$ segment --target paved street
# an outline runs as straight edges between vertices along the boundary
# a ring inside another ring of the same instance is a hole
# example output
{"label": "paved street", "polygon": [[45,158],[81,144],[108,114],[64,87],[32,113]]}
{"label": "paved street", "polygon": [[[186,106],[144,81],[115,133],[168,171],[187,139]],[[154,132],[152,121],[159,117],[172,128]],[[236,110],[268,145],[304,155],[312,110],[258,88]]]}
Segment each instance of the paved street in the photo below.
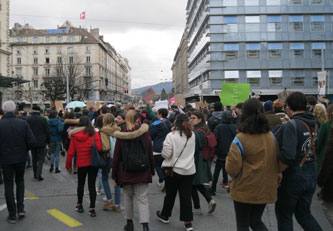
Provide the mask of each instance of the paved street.
{"label": "paved street", "polygon": [[[48,172],[49,167],[48,160],[44,166],[44,171],[43,176],[45,180],[41,182],[35,182],[33,178],[32,169],[27,169],[26,174],[26,192],[25,209],[27,213],[25,218],[12,225],[6,222],[6,218],[8,214],[5,206],[4,191],[3,185],[0,186],[0,230],[5,231],[9,230],[14,231],[47,230],[58,231],[85,231],[92,230],[96,231],[113,230],[122,230],[125,223],[124,214],[119,214],[112,211],[104,211],[102,208],[104,203],[102,199],[104,195],[98,196],[96,206],[97,217],[93,218],[88,215],[89,198],[87,186],[83,205],[86,210],[82,215],[73,210],[76,204],[76,175],[70,175],[63,169],[65,158],[61,156],[61,168],[62,172],[58,174]],[[226,192],[220,187],[215,198],[217,205],[217,210],[211,215],[207,214],[207,205],[203,198],[201,198],[201,203],[204,214],[200,216],[195,216],[193,224],[195,230],[203,230],[207,231],[216,230],[235,230],[235,217],[232,202]],[[161,208],[164,194],[159,192],[155,182],[150,187],[150,207],[151,217],[150,230],[183,230],[182,224],[179,220],[179,203],[177,198],[173,215],[170,219],[170,224],[165,225],[159,222],[155,216],[155,211]],[[323,210],[323,207],[318,200],[314,198],[312,210],[314,215],[322,227],[324,231],[333,230]],[[265,211],[263,219],[269,230],[277,230],[273,204],[269,205]],[[331,208],[326,212],[333,222],[333,205],[324,204],[324,207]],[[142,230],[138,223],[138,219],[136,216],[135,221],[135,230]],[[294,222],[295,230],[302,230],[298,224]]]}

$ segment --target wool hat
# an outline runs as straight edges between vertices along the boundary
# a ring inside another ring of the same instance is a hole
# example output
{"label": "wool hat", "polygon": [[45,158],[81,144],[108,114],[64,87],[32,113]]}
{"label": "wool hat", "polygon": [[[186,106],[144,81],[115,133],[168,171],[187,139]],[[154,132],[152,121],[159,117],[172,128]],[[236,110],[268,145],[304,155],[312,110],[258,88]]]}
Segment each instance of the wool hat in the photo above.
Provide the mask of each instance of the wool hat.
{"label": "wool hat", "polygon": [[32,107],[32,110],[35,111],[40,111],[40,107],[36,105]]}
{"label": "wool hat", "polygon": [[232,115],[232,111],[228,110],[226,110],[222,112],[222,123],[231,123],[235,120],[234,119]]}
{"label": "wool hat", "polygon": [[265,102],[264,105],[264,110],[265,112],[269,111],[273,111],[273,102],[270,100],[269,100]]}

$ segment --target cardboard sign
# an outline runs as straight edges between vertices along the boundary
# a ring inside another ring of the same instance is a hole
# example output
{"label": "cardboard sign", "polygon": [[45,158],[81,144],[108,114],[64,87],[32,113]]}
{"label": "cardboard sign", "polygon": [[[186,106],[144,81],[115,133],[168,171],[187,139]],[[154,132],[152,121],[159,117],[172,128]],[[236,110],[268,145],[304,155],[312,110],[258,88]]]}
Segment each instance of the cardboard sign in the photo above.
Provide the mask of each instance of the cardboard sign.
{"label": "cardboard sign", "polygon": [[91,107],[95,108],[96,110],[96,105],[94,101],[87,101],[89,102],[85,102],[87,106],[87,110],[88,109]]}
{"label": "cardboard sign", "polygon": [[225,106],[235,106],[239,103],[242,103],[248,99],[250,94],[250,84],[234,83],[224,83],[222,84],[221,103]]}
{"label": "cardboard sign", "polygon": [[290,94],[294,92],[293,90],[286,89],[281,92],[277,94],[277,95],[281,102],[285,103],[285,101]]}
{"label": "cardboard sign", "polygon": [[168,100],[163,100],[165,101],[156,101],[155,103],[155,107],[156,111],[162,108],[168,109]]}
{"label": "cardboard sign", "polygon": [[178,94],[174,96],[176,105],[178,105],[179,104],[184,106],[185,105],[185,101],[184,96],[183,94]]}
{"label": "cardboard sign", "polygon": [[327,73],[326,71],[322,71],[317,73],[318,75],[318,94],[322,96],[325,96],[326,94],[326,81]]}
{"label": "cardboard sign", "polygon": [[63,105],[62,101],[55,101],[55,106],[57,111],[59,112],[60,110],[64,111]]}

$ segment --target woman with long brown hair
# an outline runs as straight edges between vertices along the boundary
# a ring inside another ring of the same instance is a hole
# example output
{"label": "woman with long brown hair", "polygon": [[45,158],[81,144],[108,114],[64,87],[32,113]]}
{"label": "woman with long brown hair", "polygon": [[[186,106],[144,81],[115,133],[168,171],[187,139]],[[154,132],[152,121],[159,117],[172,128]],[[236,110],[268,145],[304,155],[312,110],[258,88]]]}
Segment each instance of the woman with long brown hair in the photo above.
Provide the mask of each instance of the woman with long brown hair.
{"label": "woman with long brown hair", "polygon": [[176,118],[173,131],[168,134],[163,144],[163,149],[161,155],[163,156],[164,160],[162,164],[162,168],[167,168],[170,172],[169,176],[165,175],[165,186],[166,194],[164,200],[163,208],[161,211],[157,211],[157,216],[162,223],[169,223],[169,218],[171,214],[178,190],[180,201],[180,220],[184,222],[184,226],[186,230],[191,230],[192,226],[191,222],[193,219],[191,200],[192,183],[195,172],[194,154],[195,150],[195,137],[187,117],[185,114],[179,114]]}

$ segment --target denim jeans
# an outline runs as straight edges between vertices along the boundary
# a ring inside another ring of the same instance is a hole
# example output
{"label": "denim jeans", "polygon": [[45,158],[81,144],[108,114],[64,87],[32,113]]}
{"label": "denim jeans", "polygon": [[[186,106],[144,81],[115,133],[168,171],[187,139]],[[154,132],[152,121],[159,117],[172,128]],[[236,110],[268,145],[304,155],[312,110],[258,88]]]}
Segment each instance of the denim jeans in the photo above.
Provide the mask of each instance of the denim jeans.
{"label": "denim jeans", "polygon": [[217,159],[216,162],[214,173],[214,175],[212,185],[211,187],[214,192],[216,191],[216,187],[218,180],[221,169],[222,169],[223,177],[223,183],[228,183],[228,175],[226,171],[225,165],[226,161],[225,160],[221,160]]}
{"label": "denim jeans", "polygon": [[[51,152],[51,159],[50,161],[51,165],[55,165],[55,169],[56,168],[60,167],[59,166],[59,155],[61,147],[62,142],[53,142],[49,145]],[[55,164],[54,163],[55,161]]]}
{"label": "denim jeans", "polygon": [[155,167],[155,169],[159,178],[159,183],[163,182],[164,180],[164,175],[161,167],[162,165],[163,160],[164,160],[162,156],[160,155],[154,155]]}
{"label": "denim jeans", "polygon": [[[112,198],[112,196],[109,183],[109,174],[112,167],[112,158],[109,158],[109,160],[108,165],[101,169],[102,171],[102,180],[104,191],[108,200],[111,200]],[[121,197],[120,186],[114,187],[115,191],[115,204],[118,205],[120,204]]]}
{"label": "denim jeans", "polygon": [[[15,164],[7,165],[3,165],[2,167],[4,180],[5,192],[5,197],[8,211],[10,216],[16,216],[16,212],[20,212],[24,211],[24,193],[25,189],[24,182],[24,178],[25,168],[26,162],[24,161],[25,162]],[[16,198],[17,204],[15,203],[14,188],[14,180],[15,178],[16,188]]]}
{"label": "denim jeans", "polygon": [[298,166],[300,165],[290,167],[285,171],[281,185],[278,191],[278,200],[275,205],[275,211],[278,223],[278,230],[285,231],[293,231],[293,213],[298,222],[304,230],[315,231],[322,230],[316,220],[312,215],[310,209],[312,198],[316,189],[317,177],[316,171],[315,164],[306,164],[308,165]]}

